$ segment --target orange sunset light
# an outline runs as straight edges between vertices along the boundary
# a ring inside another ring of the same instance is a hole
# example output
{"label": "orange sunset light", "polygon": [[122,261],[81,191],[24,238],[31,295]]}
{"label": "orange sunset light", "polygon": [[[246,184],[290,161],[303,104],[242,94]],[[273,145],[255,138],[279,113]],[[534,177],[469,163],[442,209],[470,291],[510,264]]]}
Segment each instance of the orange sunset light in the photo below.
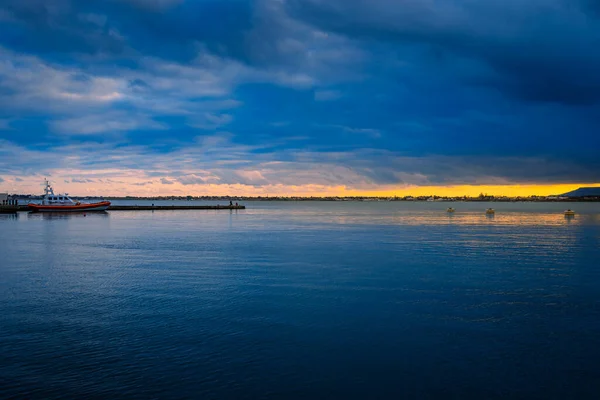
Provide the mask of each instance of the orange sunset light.
{"label": "orange sunset light", "polygon": [[[238,184],[196,184],[184,185],[176,181],[170,184],[164,184],[158,178],[145,179],[133,175],[131,176],[119,176],[109,182],[97,180],[90,182],[67,182],[63,179],[51,179],[57,189],[78,196],[137,196],[141,197],[162,196],[275,196],[287,197],[298,196],[304,197],[343,196],[401,197],[408,196],[440,196],[453,197],[466,196],[475,197],[482,193],[489,195],[514,197],[519,196],[546,196],[563,194],[584,187],[600,187],[600,183],[533,184],[521,185],[517,184],[495,185],[450,185],[444,186],[390,185],[361,187],[313,185],[288,185],[276,184],[257,186]],[[0,191],[24,194],[41,194],[42,188],[36,176],[13,179],[6,179],[0,186]]]}

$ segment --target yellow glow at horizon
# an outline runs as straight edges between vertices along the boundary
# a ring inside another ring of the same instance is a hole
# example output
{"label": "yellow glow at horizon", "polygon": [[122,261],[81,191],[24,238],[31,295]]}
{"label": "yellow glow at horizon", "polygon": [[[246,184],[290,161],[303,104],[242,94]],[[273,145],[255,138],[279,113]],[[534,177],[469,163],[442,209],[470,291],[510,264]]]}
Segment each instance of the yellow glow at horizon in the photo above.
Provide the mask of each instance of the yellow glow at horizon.
{"label": "yellow glow at horizon", "polygon": [[[188,196],[282,196],[314,197],[337,196],[369,196],[376,197],[435,196],[457,197],[466,196],[475,197],[482,193],[497,196],[539,196],[558,195],[572,191],[582,187],[600,187],[600,183],[538,184],[518,185],[514,184],[498,185],[464,185],[430,186],[398,185],[372,186],[368,188],[351,188],[344,186],[305,185],[301,186],[287,185],[268,185],[260,187],[238,184],[206,184],[184,185],[173,180],[173,184],[165,185],[157,178],[146,178],[132,171],[128,172],[103,170],[91,175],[92,178],[111,176],[117,182],[89,183],[64,182],[68,177],[67,173],[54,176],[56,192],[67,192],[75,196]],[[0,191],[25,194],[41,194],[43,188],[38,184],[39,177],[23,176],[19,177],[4,177],[4,182],[0,184]]]}
{"label": "yellow glow at horizon", "polygon": [[574,183],[576,184],[534,185],[536,184],[522,185],[468,185],[446,186],[420,186],[404,187],[393,190],[369,191],[370,192],[356,191],[347,191],[343,193],[346,195],[363,195],[387,197],[394,196],[404,197],[405,196],[433,196],[455,197],[464,196],[475,197],[482,193],[487,195],[516,197],[519,196],[543,196],[558,195],[572,191],[582,187],[600,187],[600,183]]}

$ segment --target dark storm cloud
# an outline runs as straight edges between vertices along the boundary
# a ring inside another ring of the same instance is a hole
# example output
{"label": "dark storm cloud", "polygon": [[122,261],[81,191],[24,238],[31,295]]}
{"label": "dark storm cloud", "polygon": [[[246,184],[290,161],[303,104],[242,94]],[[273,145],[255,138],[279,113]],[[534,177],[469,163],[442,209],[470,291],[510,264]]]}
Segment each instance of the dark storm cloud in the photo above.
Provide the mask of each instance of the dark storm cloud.
{"label": "dark storm cloud", "polygon": [[600,79],[600,2],[589,0],[454,0],[88,0],[3,0],[0,9],[0,170],[36,171],[39,165],[88,170],[110,167],[145,171],[144,185],[153,177],[164,184],[287,184],[365,185],[470,183],[599,181]]}
{"label": "dark storm cloud", "polygon": [[250,9],[248,3],[243,1],[224,2],[212,0],[198,2],[129,0],[125,1],[110,0],[106,1],[94,0],[84,2],[71,0],[59,0],[51,2],[40,0],[7,0],[3,7],[11,22],[5,41],[6,45],[16,50],[52,53],[75,53],[106,54],[114,56],[157,55],[173,59],[188,60],[194,57],[198,42],[225,53],[240,53],[239,45],[242,41],[241,33],[248,25]]}
{"label": "dark storm cloud", "polygon": [[537,0],[533,1],[507,0],[478,1],[466,0],[451,2],[440,0],[419,1],[415,0],[290,0],[288,4],[294,15],[323,29],[335,31],[367,41],[385,42],[402,46],[426,45],[443,59],[444,55],[471,58],[486,63],[492,70],[488,77],[478,78],[481,84],[493,86],[506,93],[528,101],[545,101],[569,104],[590,104],[600,102],[600,54],[597,50],[600,43],[600,22],[592,12],[598,9],[598,1]]}
{"label": "dark storm cloud", "polygon": [[43,0],[4,0],[0,7],[4,12],[2,45],[19,51],[37,53],[72,53],[76,52],[93,54],[102,52],[119,53],[124,50],[125,42],[109,24],[106,15],[86,12],[87,7],[81,7],[82,2],[78,4],[68,0],[47,1]]}

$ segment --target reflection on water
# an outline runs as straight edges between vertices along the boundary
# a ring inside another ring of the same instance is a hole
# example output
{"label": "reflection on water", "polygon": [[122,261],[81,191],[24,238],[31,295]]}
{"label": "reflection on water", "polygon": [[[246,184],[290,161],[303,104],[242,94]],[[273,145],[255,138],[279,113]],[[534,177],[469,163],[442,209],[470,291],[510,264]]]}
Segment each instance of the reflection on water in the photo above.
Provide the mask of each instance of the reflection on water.
{"label": "reflection on water", "polygon": [[[573,219],[566,219],[564,215],[565,204],[555,203],[453,203],[454,213],[448,213],[446,208],[432,202],[425,203],[397,202],[364,203],[340,202],[323,203],[315,202],[280,203],[274,202],[256,202],[248,204],[248,209],[239,211],[241,214],[261,219],[265,225],[276,219],[290,219],[301,224],[332,224],[351,225],[355,224],[366,225],[406,225],[410,226],[450,224],[459,225],[546,225],[550,226],[575,225],[594,223],[600,217],[600,203],[579,203],[568,207],[576,210],[577,214]],[[486,214],[486,209],[495,208],[495,214]]]}
{"label": "reflection on water", "polygon": [[[544,225],[555,226],[575,224],[598,223],[600,219],[600,214],[587,214],[576,216],[568,216],[558,213],[533,213],[513,212],[490,214],[478,212],[462,212],[448,213],[444,211],[431,212],[427,211],[415,211],[411,212],[401,211],[388,214],[364,212],[359,213],[342,210],[335,212],[323,212],[323,210],[287,210],[283,211],[264,210],[232,210],[224,211],[235,217],[238,213],[263,217],[268,221],[272,218],[289,218],[300,222],[348,225],[356,224],[379,225],[442,225],[446,224],[461,225],[478,225],[492,223],[496,225]],[[150,214],[154,218],[161,218],[175,212],[187,214],[195,217],[199,214],[206,214],[211,211],[143,211],[60,212],[44,213],[34,212],[20,213],[28,218],[46,220],[95,217],[108,217],[113,214],[128,218],[135,218]],[[1,219],[18,219],[18,214],[0,214]]]}
{"label": "reflection on water", "polygon": [[422,212],[399,212],[388,215],[377,214],[331,213],[324,214],[308,212],[294,213],[290,218],[318,223],[331,223],[344,225],[349,224],[390,225],[458,225],[479,225],[483,224],[506,225],[542,225],[557,226],[569,224],[579,224],[597,221],[597,217],[592,215],[586,215],[578,217],[566,217],[558,213],[498,213],[494,214],[476,213],[453,213],[449,214],[441,211],[437,213]]}
{"label": "reflection on water", "polygon": [[33,219],[53,220],[62,219],[80,218],[95,217],[108,217],[109,213],[105,211],[97,211],[89,212],[91,211],[82,212],[76,212],[28,212],[26,217]]}

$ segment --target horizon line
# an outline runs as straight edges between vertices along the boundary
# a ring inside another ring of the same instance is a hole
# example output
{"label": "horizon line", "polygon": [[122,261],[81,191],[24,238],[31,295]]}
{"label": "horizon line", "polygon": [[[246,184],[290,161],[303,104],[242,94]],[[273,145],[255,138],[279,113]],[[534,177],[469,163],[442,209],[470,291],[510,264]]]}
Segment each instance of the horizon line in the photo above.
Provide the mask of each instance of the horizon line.
{"label": "horizon line", "polygon": [[[420,186],[414,185],[399,186],[387,185],[359,189],[346,186],[329,186],[307,185],[296,186],[282,185],[272,185],[259,187],[247,185],[176,185],[166,188],[158,184],[145,185],[143,189],[133,186],[136,182],[128,182],[121,186],[107,185],[92,185],[81,183],[65,185],[58,193],[79,193],[75,197],[155,198],[160,197],[198,197],[215,198],[244,197],[248,198],[283,197],[307,198],[314,197],[369,198],[418,197],[439,197],[450,198],[487,196],[506,197],[561,196],[580,189],[595,188],[600,188],[600,183],[581,182],[565,184],[516,184],[476,185],[449,185],[445,186],[427,185]],[[0,192],[18,196],[38,196],[43,195],[42,191],[30,185],[4,181],[4,190],[0,186]],[[161,189],[166,189],[171,193],[165,194],[161,193]]]}

